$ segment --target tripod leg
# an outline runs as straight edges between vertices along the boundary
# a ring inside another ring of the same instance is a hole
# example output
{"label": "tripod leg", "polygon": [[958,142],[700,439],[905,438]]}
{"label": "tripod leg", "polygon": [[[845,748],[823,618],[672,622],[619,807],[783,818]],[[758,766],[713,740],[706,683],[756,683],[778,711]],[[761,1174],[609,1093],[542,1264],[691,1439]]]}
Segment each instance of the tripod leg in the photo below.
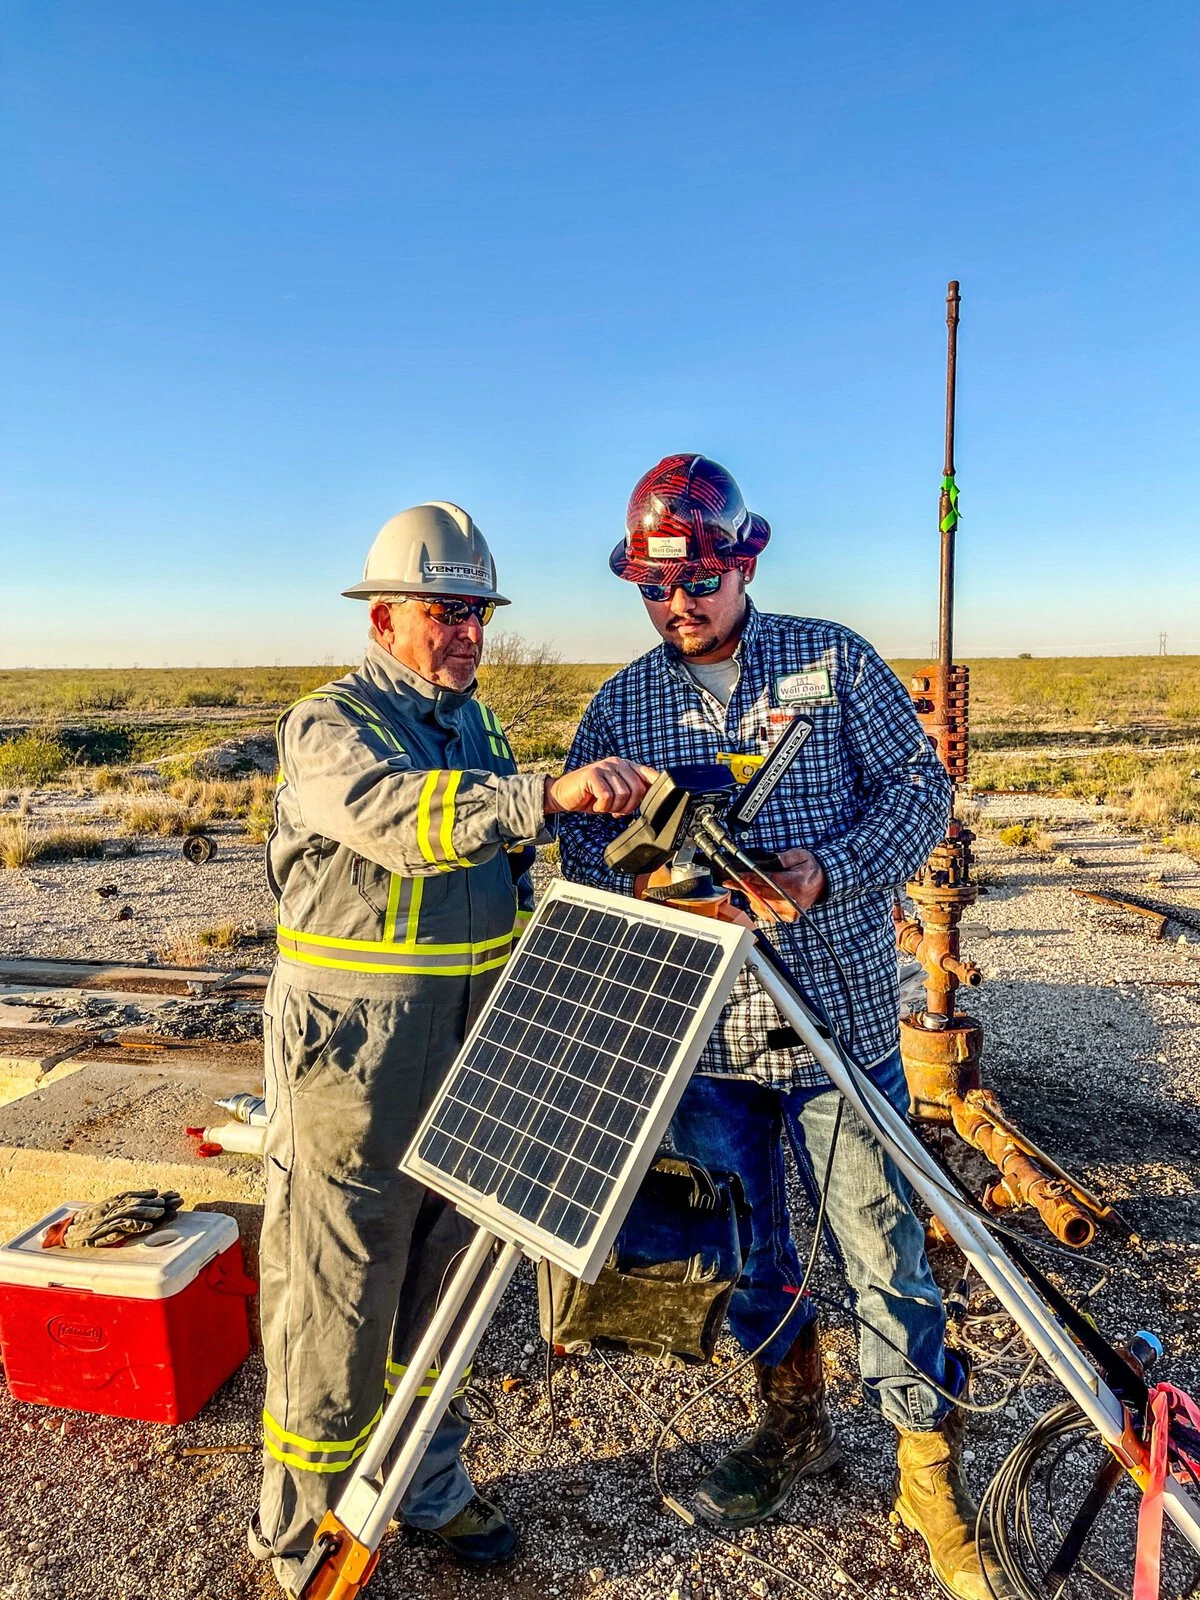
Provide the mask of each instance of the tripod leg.
{"label": "tripod leg", "polygon": [[417,1411],[414,1425],[390,1470],[383,1476],[380,1469],[394,1441],[412,1411],[417,1392],[456,1319],[469,1300],[481,1270],[497,1239],[481,1228],[463,1260],[379,1422],[368,1451],[355,1464],[352,1477],[335,1508],[325,1515],[293,1590],[300,1600],[352,1600],[365,1584],[376,1566],[378,1547],[521,1257],[518,1245],[504,1245],[472,1301],[468,1315],[430,1393]]}

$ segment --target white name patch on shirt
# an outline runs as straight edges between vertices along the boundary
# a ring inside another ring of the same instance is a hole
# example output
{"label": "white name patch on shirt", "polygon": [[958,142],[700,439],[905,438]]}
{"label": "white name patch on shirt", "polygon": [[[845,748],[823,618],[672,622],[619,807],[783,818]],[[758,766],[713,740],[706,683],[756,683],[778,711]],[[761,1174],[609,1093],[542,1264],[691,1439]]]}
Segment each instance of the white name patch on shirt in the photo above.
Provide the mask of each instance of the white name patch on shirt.
{"label": "white name patch on shirt", "polygon": [[685,559],[687,554],[687,540],[685,536],[647,536],[647,553],[649,559]]}
{"label": "white name patch on shirt", "polygon": [[775,683],[776,699],[781,706],[832,698],[832,692],[829,668],[815,668],[777,676]]}

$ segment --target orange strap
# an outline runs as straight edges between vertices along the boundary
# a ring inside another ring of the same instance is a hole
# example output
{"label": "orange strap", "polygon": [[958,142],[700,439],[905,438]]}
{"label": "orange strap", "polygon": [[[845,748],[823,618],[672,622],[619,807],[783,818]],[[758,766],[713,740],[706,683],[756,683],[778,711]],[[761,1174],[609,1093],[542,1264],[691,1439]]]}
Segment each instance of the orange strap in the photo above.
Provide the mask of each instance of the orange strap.
{"label": "orange strap", "polygon": [[1153,1386],[1150,1393],[1149,1483],[1145,1490],[1139,1511],[1134,1581],[1132,1600],[1160,1600],[1161,1544],[1164,1506],[1163,1497],[1168,1469],[1168,1443],[1172,1416],[1177,1415],[1191,1427],[1200,1429],[1200,1411],[1190,1397],[1168,1383]]}

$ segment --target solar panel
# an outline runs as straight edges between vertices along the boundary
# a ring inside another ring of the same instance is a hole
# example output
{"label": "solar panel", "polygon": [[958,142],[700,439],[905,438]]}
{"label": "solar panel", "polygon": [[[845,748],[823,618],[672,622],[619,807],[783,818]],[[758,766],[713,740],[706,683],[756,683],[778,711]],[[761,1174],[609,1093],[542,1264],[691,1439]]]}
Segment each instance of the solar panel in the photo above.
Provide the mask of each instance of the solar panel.
{"label": "solar panel", "polygon": [[598,1272],[744,960],[752,936],[745,928],[559,881],[540,904],[402,1162],[403,1171],[444,1195],[487,1229],[591,1282]]}

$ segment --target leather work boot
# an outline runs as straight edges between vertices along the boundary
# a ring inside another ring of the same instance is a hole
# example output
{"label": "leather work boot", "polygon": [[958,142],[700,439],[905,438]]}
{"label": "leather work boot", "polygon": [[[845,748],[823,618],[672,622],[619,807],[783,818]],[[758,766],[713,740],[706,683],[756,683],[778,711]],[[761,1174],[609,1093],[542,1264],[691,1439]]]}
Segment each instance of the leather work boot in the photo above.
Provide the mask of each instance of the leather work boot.
{"label": "leather work boot", "polygon": [[961,1477],[961,1452],[965,1423],[964,1414],[956,1407],[935,1430],[914,1432],[900,1429],[897,1448],[898,1482],[894,1508],[904,1526],[921,1537],[928,1549],[932,1572],[946,1591],[960,1600],[988,1600],[1011,1593],[991,1554],[980,1550],[975,1543],[976,1507]]}
{"label": "leather work boot", "polygon": [[516,1531],[508,1521],[502,1509],[477,1495],[448,1522],[432,1531],[462,1561],[480,1565],[500,1563],[509,1559],[515,1554],[518,1542]]}
{"label": "leather work boot", "polygon": [[831,1470],[841,1459],[841,1452],[826,1408],[819,1321],[815,1319],[801,1333],[778,1367],[755,1362],[761,1411],[756,1431],[719,1462],[695,1494],[697,1514],[709,1525],[723,1529],[748,1527],[770,1516],[780,1506],[798,1479]]}

